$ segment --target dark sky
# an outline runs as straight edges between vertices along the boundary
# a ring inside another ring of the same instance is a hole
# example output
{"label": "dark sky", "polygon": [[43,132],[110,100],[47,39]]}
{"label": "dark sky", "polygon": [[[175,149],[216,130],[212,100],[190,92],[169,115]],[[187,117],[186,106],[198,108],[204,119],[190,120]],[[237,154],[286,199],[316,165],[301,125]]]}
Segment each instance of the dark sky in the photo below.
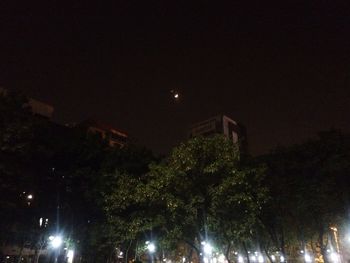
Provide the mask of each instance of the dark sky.
{"label": "dark sky", "polygon": [[[157,152],[165,152],[185,137],[187,127],[194,122],[222,113],[244,124],[247,128],[250,151],[255,154],[263,153],[276,146],[300,142],[321,130],[336,128],[350,132],[350,30],[349,1],[280,1],[268,4],[264,1],[145,1],[129,1],[114,1],[113,7],[100,0],[100,5],[89,5],[84,1],[73,1],[69,4],[61,4],[65,1],[49,1],[35,5],[33,1],[0,1],[0,86],[23,91],[30,96],[46,101],[55,107],[55,120],[61,122],[78,122],[91,116],[128,132],[141,143]],[[169,92],[173,89],[181,91],[181,100],[174,103]]]}

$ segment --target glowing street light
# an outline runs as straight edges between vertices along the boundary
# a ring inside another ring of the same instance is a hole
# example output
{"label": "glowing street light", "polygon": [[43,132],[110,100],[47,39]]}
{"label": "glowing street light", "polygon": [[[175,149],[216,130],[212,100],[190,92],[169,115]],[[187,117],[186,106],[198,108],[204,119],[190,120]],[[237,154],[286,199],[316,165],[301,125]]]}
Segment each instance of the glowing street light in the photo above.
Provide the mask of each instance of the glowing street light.
{"label": "glowing street light", "polygon": [[32,200],[33,199],[33,195],[32,194],[28,194],[27,197],[28,200]]}
{"label": "glowing street light", "polygon": [[211,255],[212,253],[213,248],[209,243],[205,243],[203,246],[203,252],[208,255]]}
{"label": "glowing street light", "polygon": [[336,263],[340,262],[340,258],[338,253],[333,252],[330,254],[330,258],[332,262]]}
{"label": "glowing street light", "polygon": [[147,244],[147,248],[150,253],[154,253],[156,251],[156,247],[154,243],[151,242]]}
{"label": "glowing street light", "polygon": [[304,259],[306,263],[311,263],[312,261],[312,259],[310,255],[306,253],[305,254]]}
{"label": "glowing street light", "polygon": [[68,250],[67,255],[67,263],[73,263],[74,255],[74,250]]}
{"label": "glowing street light", "polygon": [[62,245],[63,241],[61,236],[50,236],[49,238],[51,247],[55,249],[59,248]]}

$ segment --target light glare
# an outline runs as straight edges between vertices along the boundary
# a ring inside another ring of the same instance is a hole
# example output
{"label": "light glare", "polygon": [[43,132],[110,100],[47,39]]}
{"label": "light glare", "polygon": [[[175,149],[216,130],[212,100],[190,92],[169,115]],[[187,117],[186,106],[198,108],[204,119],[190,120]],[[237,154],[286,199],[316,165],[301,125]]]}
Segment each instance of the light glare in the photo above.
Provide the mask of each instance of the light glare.
{"label": "light glare", "polygon": [[312,259],[310,255],[309,254],[305,254],[304,259],[305,257],[305,262],[309,263],[312,262]]}
{"label": "light glare", "polygon": [[149,243],[147,246],[147,248],[150,253],[154,253],[156,251],[156,247],[153,243]]}
{"label": "light glare", "polygon": [[61,236],[54,236],[51,241],[51,246],[54,248],[59,248],[62,244],[63,243],[62,238]]}
{"label": "light glare", "polygon": [[335,263],[339,262],[339,255],[336,253],[334,252],[330,254],[330,259],[333,260],[331,261]]}
{"label": "light glare", "polygon": [[205,243],[203,250],[205,254],[211,254],[212,252],[212,247],[209,243]]}
{"label": "light glare", "polygon": [[74,254],[74,250],[68,250],[67,255],[67,263],[72,263],[73,262]]}

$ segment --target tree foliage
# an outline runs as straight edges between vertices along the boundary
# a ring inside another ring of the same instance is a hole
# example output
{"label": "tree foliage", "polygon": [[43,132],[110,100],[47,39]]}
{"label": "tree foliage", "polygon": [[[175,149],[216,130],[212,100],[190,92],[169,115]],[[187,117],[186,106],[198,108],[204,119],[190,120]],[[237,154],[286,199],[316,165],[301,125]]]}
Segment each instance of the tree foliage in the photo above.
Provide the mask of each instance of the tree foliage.
{"label": "tree foliage", "polygon": [[117,220],[127,234],[121,234],[123,240],[126,236],[131,239],[152,233],[159,243],[168,248],[173,248],[180,243],[186,243],[196,251],[199,257],[202,241],[224,242],[218,237],[226,237],[225,241],[241,240],[250,236],[262,205],[266,198],[266,190],[260,186],[262,172],[259,168],[240,167],[238,148],[222,135],[209,138],[195,138],[175,148],[167,160],[159,164],[151,165],[150,170],[146,177],[132,179],[126,176],[120,177],[115,192],[106,197],[106,208],[111,220]]}

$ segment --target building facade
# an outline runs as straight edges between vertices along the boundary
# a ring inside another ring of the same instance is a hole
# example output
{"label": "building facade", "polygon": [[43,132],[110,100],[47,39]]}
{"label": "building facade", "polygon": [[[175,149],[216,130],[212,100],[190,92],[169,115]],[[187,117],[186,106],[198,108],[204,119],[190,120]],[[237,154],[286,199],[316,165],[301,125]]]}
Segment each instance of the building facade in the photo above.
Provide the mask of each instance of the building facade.
{"label": "building facade", "polygon": [[239,143],[241,151],[246,151],[246,133],[244,127],[225,115],[218,115],[203,121],[194,124],[190,126],[189,133],[189,138],[200,136],[211,136],[217,134],[222,134],[234,143]]}
{"label": "building facade", "polygon": [[88,134],[92,134],[96,135],[108,143],[109,146],[113,147],[117,147],[121,148],[125,146],[128,142],[128,136],[126,133],[119,130],[107,124],[94,120],[90,119],[82,122],[78,125],[79,128],[84,130]]}

